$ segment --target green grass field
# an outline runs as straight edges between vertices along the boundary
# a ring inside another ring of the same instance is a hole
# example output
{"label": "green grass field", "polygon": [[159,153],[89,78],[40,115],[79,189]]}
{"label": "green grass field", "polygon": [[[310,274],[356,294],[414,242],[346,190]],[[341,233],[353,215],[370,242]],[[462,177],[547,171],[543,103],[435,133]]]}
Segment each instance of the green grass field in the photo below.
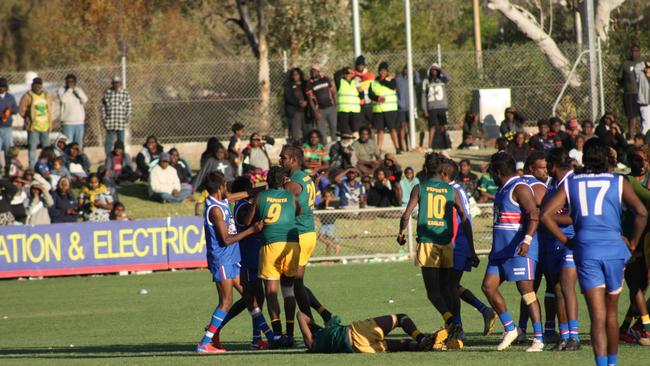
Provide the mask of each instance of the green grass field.
{"label": "green grass field", "polygon": [[[443,364],[466,365],[592,365],[592,352],[589,346],[578,352],[526,354],[524,346],[515,346],[502,354],[494,351],[502,330],[498,324],[495,335],[481,337],[482,319],[477,311],[464,305],[462,315],[468,339],[465,349],[460,351],[371,355],[352,354],[330,355],[311,355],[300,349],[276,351],[247,351],[250,334],[250,317],[242,314],[222,331],[222,340],[231,353],[213,356],[198,356],[192,352],[216,303],[216,293],[207,270],[195,271],[163,272],[139,276],[70,277],[37,281],[0,281],[0,364],[5,365],[183,365],[187,364],[262,365],[374,365],[381,364],[406,365]],[[408,313],[425,333],[439,328],[443,321],[426,299],[419,270],[410,263],[397,263],[330,265],[313,266],[308,269],[307,282],[324,304],[342,316],[344,322],[397,312]],[[650,352],[637,346],[621,345],[620,356],[622,365],[647,365]],[[518,297],[513,284],[505,283],[502,289],[514,318],[518,313]],[[480,269],[466,276],[464,285],[477,293],[484,269],[483,263]],[[585,346],[588,336],[588,317],[584,301],[580,303],[581,337]],[[629,302],[625,292],[621,298],[620,313],[624,312]],[[148,295],[137,294],[142,287],[150,290]],[[391,336],[402,336],[401,331],[397,330]]]}

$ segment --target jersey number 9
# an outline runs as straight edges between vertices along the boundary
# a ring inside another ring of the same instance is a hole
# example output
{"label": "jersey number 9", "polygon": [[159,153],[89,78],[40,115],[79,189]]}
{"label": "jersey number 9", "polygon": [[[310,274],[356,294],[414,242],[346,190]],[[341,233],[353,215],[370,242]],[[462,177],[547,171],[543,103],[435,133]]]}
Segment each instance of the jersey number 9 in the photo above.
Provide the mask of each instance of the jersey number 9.
{"label": "jersey number 9", "polygon": [[445,214],[446,199],[444,195],[438,195],[431,193],[427,193],[427,218],[443,219]]}
{"label": "jersey number 9", "polygon": [[272,224],[278,221],[281,215],[282,206],[278,203],[274,203],[272,204],[271,204],[268,211],[267,216],[264,220],[265,225],[266,224]]}

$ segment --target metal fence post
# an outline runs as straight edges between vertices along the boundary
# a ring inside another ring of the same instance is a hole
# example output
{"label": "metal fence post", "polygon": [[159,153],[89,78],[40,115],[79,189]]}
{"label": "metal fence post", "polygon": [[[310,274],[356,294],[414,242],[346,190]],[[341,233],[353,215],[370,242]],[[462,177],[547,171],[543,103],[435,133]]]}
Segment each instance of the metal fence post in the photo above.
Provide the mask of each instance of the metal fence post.
{"label": "metal fence post", "polygon": [[408,249],[409,257],[414,258],[415,253],[414,242],[415,242],[413,234],[412,218],[413,217],[409,218],[408,229]]}
{"label": "metal fence post", "polygon": [[441,45],[439,44],[437,44],[437,62],[440,67],[442,67],[442,60],[441,49]]}

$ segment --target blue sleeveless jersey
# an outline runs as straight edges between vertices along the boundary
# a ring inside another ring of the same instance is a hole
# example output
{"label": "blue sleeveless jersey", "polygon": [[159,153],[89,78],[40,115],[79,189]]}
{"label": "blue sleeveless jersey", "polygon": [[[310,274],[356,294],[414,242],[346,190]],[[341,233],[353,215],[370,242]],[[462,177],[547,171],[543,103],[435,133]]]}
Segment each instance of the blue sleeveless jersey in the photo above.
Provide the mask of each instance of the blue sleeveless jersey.
{"label": "blue sleeveless jersey", "polygon": [[[519,255],[517,252],[517,248],[524,239],[526,226],[525,214],[512,196],[513,190],[520,185],[524,185],[532,190],[524,178],[516,176],[509,179],[497,192],[495,196],[494,207],[493,244],[489,258],[492,260],[495,259],[512,258]],[[527,257],[537,261],[538,255],[538,243],[535,235],[528,249]]]}
{"label": "blue sleeveless jersey", "polygon": [[[468,240],[464,233],[462,229],[462,225],[460,215],[457,213],[456,221],[458,226],[457,227],[457,232],[454,244],[454,255],[459,256],[470,257],[471,255],[469,244]],[[470,207],[469,200],[466,193],[462,187],[457,183],[453,181],[449,183],[455,190],[458,194],[461,200],[464,210],[469,221],[471,226],[472,220],[470,212]]]}
{"label": "blue sleeveless jersey", "polygon": [[[259,253],[262,243],[258,234],[254,234],[242,239],[239,243],[239,248],[241,260],[240,264],[242,267],[253,268],[258,268],[259,264]],[[251,208],[252,204],[247,200],[243,199],[236,202],[234,209],[235,224],[239,233],[249,227],[243,225],[238,222],[238,214],[239,210],[245,207]]]}
{"label": "blue sleeveless jersey", "polygon": [[564,186],[575,231],[574,244],[574,256],[575,260],[596,259],[629,259],[630,253],[621,235],[623,176],[612,173],[603,173],[599,174],[574,174],[565,179]]}
{"label": "blue sleeveless jersey", "polygon": [[215,226],[210,221],[209,214],[212,209],[221,209],[229,234],[233,235],[237,234],[237,229],[235,225],[235,221],[233,216],[227,199],[219,201],[210,196],[207,196],[204,212],[204,227],[207,252],[207,261],[209,269],[213,272],[219,269],[220,266],[230,264],[238,264],[240,261],[239,244],[235,243],[230,245],[226,245],[220,242],[217,235]]}
{"label": "blue sleeveless jersey", "polygon": [[[538,231],[538,235],[540,246],[540,252],[547,252],[556,251],[558,246],[563,245],[560,241],[542,226]],[[553,196],[564,184],[567,178],[573,174],[573,171],[569,171],[560,181],[552,177],[547,187],[547,192],[545,202],[549,201]],[[575,233],[573,225],[567,225],[565,226],[560,226],[560,230],[569,238],[574,238]],[[558,215],[566,215],[569,211],[569,206],[567,202],[563,208],[556,213]]]}

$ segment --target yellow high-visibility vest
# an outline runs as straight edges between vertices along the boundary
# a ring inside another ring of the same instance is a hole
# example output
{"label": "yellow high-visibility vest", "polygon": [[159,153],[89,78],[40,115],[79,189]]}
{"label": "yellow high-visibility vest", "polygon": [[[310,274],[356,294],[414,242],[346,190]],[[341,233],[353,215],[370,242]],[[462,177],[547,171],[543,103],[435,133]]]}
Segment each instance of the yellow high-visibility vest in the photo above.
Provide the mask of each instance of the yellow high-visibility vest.
{"label": "yellow high-visibility vest", "polygon": [[373,113],[380,113],[394,111],[398,111],[398,99],[396,90],[391,89],[374,80],[371,86],[373,93],[379,97],[383,97],[383,102],[373,101]]}
{"label": "yellow high-visibility vest", "polygon": [[357,87],[357,83],[354,79],[349,81],[344,78],[341,78],[339,86],[337,93],[337,111],[339,112],[360,113],[360,102],[359,93]]}

